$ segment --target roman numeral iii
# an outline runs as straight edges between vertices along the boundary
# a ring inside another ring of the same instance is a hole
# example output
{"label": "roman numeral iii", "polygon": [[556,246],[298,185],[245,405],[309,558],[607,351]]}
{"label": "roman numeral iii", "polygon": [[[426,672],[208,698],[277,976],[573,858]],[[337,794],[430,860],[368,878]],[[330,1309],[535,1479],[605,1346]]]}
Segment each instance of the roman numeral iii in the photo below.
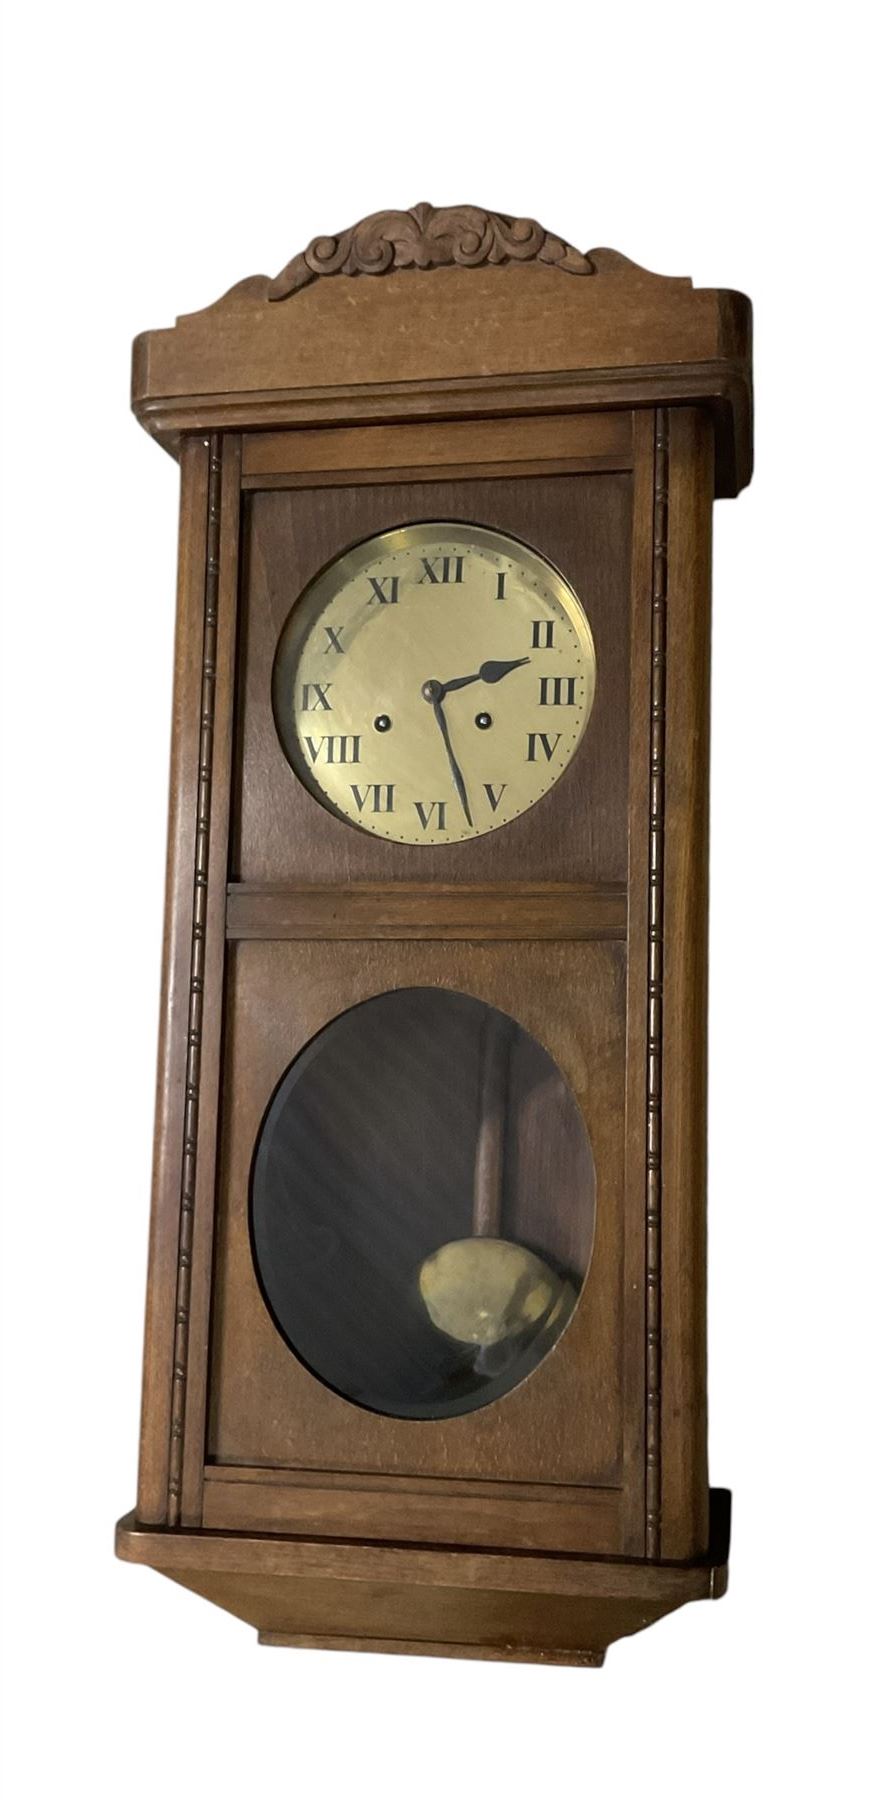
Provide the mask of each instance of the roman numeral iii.
{"label": "roman numeral iii", "polygon": [[305,742],[311,761],[314,765],[323,754],[323,760],[329,765],[333,764],[358,763],[360,759],[360,749],[361,739],[359,735],[350,736],[326,735],[317,740],[307,735]]}
{"label": "roman numeral iii", "polygon": [[553,677],[549,676],[540,678],[540,705],[577,705],[575,694],[578,677]]}

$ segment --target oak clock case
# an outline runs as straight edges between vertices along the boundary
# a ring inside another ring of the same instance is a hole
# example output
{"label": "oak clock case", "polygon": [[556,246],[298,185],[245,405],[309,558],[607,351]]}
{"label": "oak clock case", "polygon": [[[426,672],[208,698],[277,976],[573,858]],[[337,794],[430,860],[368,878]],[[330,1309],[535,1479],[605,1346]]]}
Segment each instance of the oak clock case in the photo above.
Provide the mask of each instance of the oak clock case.
{"label": "oak clock case", "polygon": [[136,1509],[118,1525],[118,1554],[158,1569],[251,1623],[265,1643],[599,1665],[609,1645],[692,1599],[720,1596],[727,1580],[728,1495],[708,1488],[704,1335],[707,722],[711,504],[750,478],[750,309],[743,297],[648,274],[612,251],[579,252],[539,225],[479,209],[423,207],[375,216],[134,346],[134,405],[139,419],[180,462],[182,486],[169,864],[139,1481]]}

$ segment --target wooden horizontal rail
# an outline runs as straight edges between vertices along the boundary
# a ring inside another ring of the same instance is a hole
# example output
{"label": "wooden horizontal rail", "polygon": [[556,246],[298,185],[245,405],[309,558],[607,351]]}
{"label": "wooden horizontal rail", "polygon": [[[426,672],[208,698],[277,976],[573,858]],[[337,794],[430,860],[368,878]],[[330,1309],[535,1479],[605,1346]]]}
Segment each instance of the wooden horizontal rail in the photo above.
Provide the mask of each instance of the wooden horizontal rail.
{"label": "wooden horizontal rail", "polygon": [[378,479],[395,469],[423,466],[442,470],[470,463],[476,465],[548,461],[554,458],[595,458],[605,455],[624,468],[632,465],[632,415],[618,412],[598,414],[553,414],[502,420],[428,421],[413,423],[250,434],[244,439],[242,476],[247,479],[293,473],[376,472]]}
{"label": "wooden horizontal rail", "polygon": [[226,924],[229,940],[437,940],[496,941],[625,939],[628,904],[624,887],[563,884],[501,884],[494,886],[397,883],[358,883],[347,885],[291,885],[246,883],[229,885]]}
{"label": "wooden horizontal rail", "polygon": [[468,462],[457,464],[422,463],[382,468],[323,471],[316,470],[247,475],[241,480],[244,491],[386,484],[435,480],[454,480],[537,477],[543,475],[596,474],[627,471],[631,465],[628,455],[610,455],[493,462]]}
{"label": "wooden horizontal rail", "polygon": [[480,1547],[532,1549],[546,1546],[549,1551],[586,1552],[594,1544],[600,1554],[619,1554],[622,1546],[622,1491],[608,1488],[553,1488],[505,1483],[420,1481],[296,1476],[269,1469],[245,1471],[211,1466],[205,1470],[203,1526],[215,1530],[255,1530],[316,1536],[461,1544]]}

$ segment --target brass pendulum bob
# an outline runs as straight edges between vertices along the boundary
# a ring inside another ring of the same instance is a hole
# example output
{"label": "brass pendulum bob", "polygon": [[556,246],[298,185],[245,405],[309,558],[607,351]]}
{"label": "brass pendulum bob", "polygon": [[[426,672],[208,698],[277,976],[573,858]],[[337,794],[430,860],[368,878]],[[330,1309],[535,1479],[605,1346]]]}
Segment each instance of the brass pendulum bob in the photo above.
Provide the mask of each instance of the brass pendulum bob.
{"label": "brass pendulum bob", "polygon": [[486,1020],[482,1062],[479,1119],[474,1178],[472,1236],[445,1243],[426,1258],[419,1272],[419,1290],[432,1323],[453,1341],[483,1350],[558,1322],[574,1298],[574,1290],[540,1256],[520,1244],[500,1237],[504,1173],[504,1134],[507,1109],[510,1050],[509,1025],[495,1014]]}

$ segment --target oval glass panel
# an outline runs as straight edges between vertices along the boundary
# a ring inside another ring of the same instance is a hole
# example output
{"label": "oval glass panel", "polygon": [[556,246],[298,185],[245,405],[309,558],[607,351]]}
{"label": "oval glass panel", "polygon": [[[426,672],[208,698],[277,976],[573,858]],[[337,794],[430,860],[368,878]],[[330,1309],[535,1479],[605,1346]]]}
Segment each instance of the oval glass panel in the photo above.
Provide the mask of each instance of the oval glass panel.
{"label": "oval glass panel", "polygon": [[594,1224],[595,1169],[586,1128],[566,1081],[548,1052],[513,1019],[469,995],[418,987],[376,996],[334,1019],[290,1065],[273,1096],[258,1138],[252,1176],[251,1215],[256,1271],[268,1309],[289,1346],[317,1377],[352,1402],[388,1415],[430,1420],[462,1414],[498,1398],[530,1374],[556,1342],[572,1316],[590,1258]]}

